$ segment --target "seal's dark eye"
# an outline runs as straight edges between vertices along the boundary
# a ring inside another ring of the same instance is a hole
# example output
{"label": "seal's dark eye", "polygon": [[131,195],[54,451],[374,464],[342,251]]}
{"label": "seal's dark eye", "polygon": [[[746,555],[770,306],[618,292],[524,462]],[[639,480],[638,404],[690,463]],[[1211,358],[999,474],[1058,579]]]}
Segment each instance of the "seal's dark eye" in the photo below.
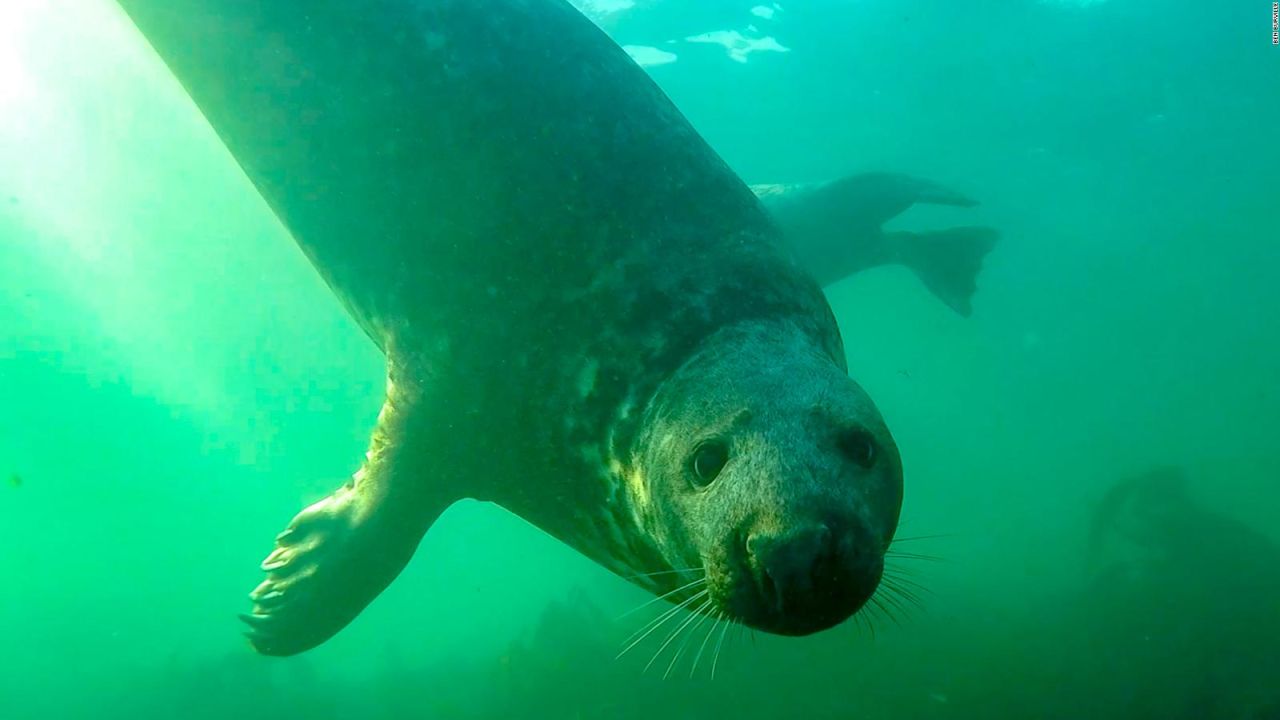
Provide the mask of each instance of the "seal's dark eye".
{"label": "seal's dark eye", "polygon": [[714,481],[728,461],[728,447],[723,441],[708,441],[698,446],[693,455],[691,464],[695,483],[700,486],[705,486]]}
{"label": "seal's dark eye", "polygon": [[858,429],[843,432],[838,441],[841,451],[851,460],[863,468],[870,468],[875,462],[877,454],[877,447],[874,437],[866,430]]}

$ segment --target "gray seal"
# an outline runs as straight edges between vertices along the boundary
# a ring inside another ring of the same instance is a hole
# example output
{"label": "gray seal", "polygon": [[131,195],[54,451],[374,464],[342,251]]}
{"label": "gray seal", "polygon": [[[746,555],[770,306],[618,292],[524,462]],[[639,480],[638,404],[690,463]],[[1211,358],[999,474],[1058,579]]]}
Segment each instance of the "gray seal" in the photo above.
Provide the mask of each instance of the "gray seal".
{"label": "gray seal", "polygon": [[349,482],[293,518],[262,565],[268,576],[253,592],[248,635],[260,653],[288,656],[318,645],[347,625],[402,571],[433,521],[457,499],[472,498],[501,505],[620,575],[700,614],[792,636],[816,632],[845,620],[875,593],[902,502],[902,470],[896,444],[872,401],[848,375],[842,339],[820,286],[782,246],[778,229],[754,193],[717,156],[648,76],[603,32],[562,0],[313,0],[297,3],[226,0],[118,0],[179,80],[323,278],[387,357],[386,397],[365,461]]}
{"label": "gray seal", "polygon": [[825,287],[854,274],[880,265],[897,264],[909,268],[932,294],[958,315],[968,317],[972,312],[972,299],[977,289],[977,278],[986,256],[999,240],[999,232],[986,226],[965,226],[926,231],[884,230],[883,225],[915,204],[931,204],[965,208],[977,206],[977,201],[932,181],[898,173],[864,172],[825,182],[797,184],[759,184],[751,186],[764,203],[783,233],[783,240],[802,265]]}

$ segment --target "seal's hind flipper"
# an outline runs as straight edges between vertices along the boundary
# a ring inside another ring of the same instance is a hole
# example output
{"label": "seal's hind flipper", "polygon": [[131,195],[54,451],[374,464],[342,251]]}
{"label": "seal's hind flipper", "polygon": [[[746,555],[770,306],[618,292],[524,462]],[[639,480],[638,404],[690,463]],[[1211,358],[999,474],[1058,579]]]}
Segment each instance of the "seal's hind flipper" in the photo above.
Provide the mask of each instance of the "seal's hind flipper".
{"label": "seal's hind flipper", "polygon": [[929,232],[895,232],[886,234],[898,259],[912,270],[935,296],[962,317],[968,317],[972,311],[972,297],[976,290],[976,279],[986,256],[998,240],[998,232],[988,227],[961,227]]}
{"label": "seal's hind flipper", "polygon": [[427,529],[453,500],[425,479],[420,449],[415,441],[416,394],[396,389],[389,381],[387,397],[362,468],[353,479],[326,498],[304,509],[276,539],[276,547],[261,565],[268,577],[250,594],[254,612],[240,617],[250,626],[246,634],[257,651],[265,655],[290,656],[318,646],[351,622],[404,569]]}

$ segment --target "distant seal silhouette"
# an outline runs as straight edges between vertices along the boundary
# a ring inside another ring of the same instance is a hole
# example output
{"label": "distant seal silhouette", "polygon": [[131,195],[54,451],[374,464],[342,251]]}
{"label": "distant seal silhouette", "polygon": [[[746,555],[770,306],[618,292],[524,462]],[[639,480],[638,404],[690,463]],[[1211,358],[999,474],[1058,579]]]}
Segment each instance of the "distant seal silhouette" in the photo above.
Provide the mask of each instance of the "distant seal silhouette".
{"label": "distant seal silhouette", "polygon": [[497,503],[619,574],[699,614],[776,633],[802,635],[834,626],[859,609],[876,591],[902,502],[902,469],[895,442],[873,403],[848,374],[841,335],[819,285],[788,252],[761,202],[707,145],[651,79],[603,32],[561,0],[314,0],[302,4],[224,0],[118,0],[182,84],[321,275],[387,357],[386,397],[365,461],[349,482],[293,519],[262,566],[268,576],[253,593],[248,635],[259,652],[287,656],[317,646],[345,626],[401,572],[434,520],[457,499],[473,498]]}
{"label": "distant seal silhouette", "polygon": [[881,225],[919,202],[970,208],[978,202],[931,181],[896,173],[868,172],[846,176],[830,182],[802,184],[759,184],[751,186],[782,230],[784,243],[792,250],[801,263],[822,285],[828,286],[852,274],[884,264],[900,264],[909,268],[940,301],[964,318],[972,314],[972,298],[977,288],[976,279],[984,259],[999,239],[998,231],[988,227],[970,226],[923,232],[883,231]]}

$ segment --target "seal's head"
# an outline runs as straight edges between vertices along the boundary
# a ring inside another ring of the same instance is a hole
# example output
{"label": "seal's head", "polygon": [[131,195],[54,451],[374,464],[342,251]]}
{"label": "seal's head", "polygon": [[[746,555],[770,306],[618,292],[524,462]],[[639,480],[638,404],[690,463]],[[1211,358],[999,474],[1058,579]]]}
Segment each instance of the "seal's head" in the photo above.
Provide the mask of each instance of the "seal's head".
{"label": "seal's head", "polygon": [[664,383],[647,410],[633,454],[632,478],[627,487],[642,523],[672,568],[705,568],[705,584],[695,583],[676,597],[706,590],[707,613],[722,613],[752,627],[779,634],[805,635],[831,627],[852,616],[874,593],[882,576],[884,554],[896,528],[902,499],[902,469],[896,445],[871,400],[813,340],[788,325],[759,323],[722,329]]}

